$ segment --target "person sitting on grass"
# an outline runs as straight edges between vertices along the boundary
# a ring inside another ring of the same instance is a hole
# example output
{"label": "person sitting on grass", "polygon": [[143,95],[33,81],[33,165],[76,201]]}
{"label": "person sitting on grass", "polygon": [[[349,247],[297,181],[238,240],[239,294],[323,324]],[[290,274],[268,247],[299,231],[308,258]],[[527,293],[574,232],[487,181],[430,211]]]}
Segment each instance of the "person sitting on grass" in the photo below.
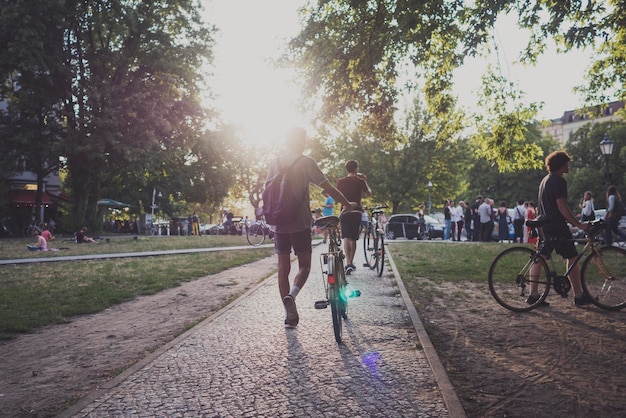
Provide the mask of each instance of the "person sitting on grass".
{"label": "person sitting on grass", "polygon": [[48,226],[46,225],[44,228],[44,229],[41,234],[47,242],[53,241],[55,238],[51,232]]}
{"label": "person sitting on grass", "polygon": [[96,243],[98,242],[94,239],[86,235],[87,228],[85,227],[79,230],[76,234],[76,242],[79,243]]}
{"label": "person sitting on grass", "polygon": [[37,231],[39,230],[35,230],[32,235],[36,237],[38,242],[34,245],[27,245],[28,250],[33,251],[48,251],[47,242],[45,238]]}

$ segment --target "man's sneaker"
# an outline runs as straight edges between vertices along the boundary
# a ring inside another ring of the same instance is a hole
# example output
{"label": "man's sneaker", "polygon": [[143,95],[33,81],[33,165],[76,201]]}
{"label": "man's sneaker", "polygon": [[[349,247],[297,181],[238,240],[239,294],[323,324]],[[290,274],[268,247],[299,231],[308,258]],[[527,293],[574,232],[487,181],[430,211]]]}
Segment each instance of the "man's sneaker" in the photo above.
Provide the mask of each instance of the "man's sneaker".
{"label": "man's sneaker", "polygon": [[[535,304],[540,297],[539,293],[535,295],[531,294],[527,297],[526,302],[527,304],[531,305]],[[538,307],[546,307],[550,305],[549,303],[545,301],[545,298],[540,304]]]}
{"label": "man's sneaker", "polygon": [[345,268],[345,275],[350,275],[354,270],[354,269],[351,265],[347,265]]}
{"label": "man's sneaker", "polygon": [[293,327],[297,326],[299,321],[299,317],[295,303],[294,298],[290,295],[288,295],[283,298],[283,303],[285,307],[286,312],[285,327]]}
{"label": "man's sneaker", "polygon": [[584,295],[579,296],[575,296],[574,301],[574,305],[577,306],[582,306],[586,305],[593,304],[592,298],[585,293],[582,294]]}

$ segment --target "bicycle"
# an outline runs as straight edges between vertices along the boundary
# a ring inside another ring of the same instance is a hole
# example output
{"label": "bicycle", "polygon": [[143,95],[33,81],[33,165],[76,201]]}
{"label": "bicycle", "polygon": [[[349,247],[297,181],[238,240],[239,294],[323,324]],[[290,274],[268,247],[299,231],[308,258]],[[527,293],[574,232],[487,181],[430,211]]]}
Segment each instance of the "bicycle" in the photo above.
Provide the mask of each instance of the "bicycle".
{"label": "bicycle", "polygon": [[[560,295],[565,298],[572,287],[567,277],[576,264],[585,257],[580,270],[580,277],[583,290],[591,299],[596,306],[606,310],[620,310],[626,306],[626,253],[624,249],[612,246],[601,246],[598,237],[605,231],[605,223],[602,219],[588,222],[591,227],[584,239],[574,239],[575,242],[585,243],[584,248],[562,276],[557,274],[553,258],[549,258],[550,264],[539,254],[546,242],[542,227],[547,221],[543,220],[526,221],[526,225],[538,231],[538,247],[534,250],[525,246],[518,246],[506,249],[496,256],[489,269],[488,281],[491,294],[498,303],[505,308],[515,312],[529,311],[541,305],[548,295],[551,287]],[[532,305],[526,302],[528,295],[527,288],[533,281],[539,285],[540,296]],[[539,263],[541,270],[540,276],[530,277],[531,266]]]}
{"label": "bicycle", "polygon": [[380,205],[373,208],[364,207],[363,210],[369,210],[371,214],[363,240],[363,247],[365,258],[364,266],[376,271],[379,277],[381,277],[384,269],[384,260],[385,256],[384,245],[384,237],[385,233],[381,225],[378,225],[378,216],[383,213],[383,209],[389,207],[385,205]]}
{"label": "bicycle", "polygon": [[341,343],[342,339],[343,321],[348,319],[347,315],[348,307],[348,297],[360,296],[360,292],[357,290],[348,294],[347,289],[347,283],[344,267],[344,254],[341,248],[341,239],[339,229],[339,217],[332,215],[319,218],[313,224],[323,230],[328,230],[328,252],[320,254],[320,260],[326,300],[315,301],[315,309],[326,309],[330,304],[334,335],[337,343]]}
{"label": "bicycle", "polygon": [[257,220],[246,228],[246,237],[249,244],[253,246],[259,246],[263,244],[266,238],[273,239],[273,233],[265,222],[264,220]]}

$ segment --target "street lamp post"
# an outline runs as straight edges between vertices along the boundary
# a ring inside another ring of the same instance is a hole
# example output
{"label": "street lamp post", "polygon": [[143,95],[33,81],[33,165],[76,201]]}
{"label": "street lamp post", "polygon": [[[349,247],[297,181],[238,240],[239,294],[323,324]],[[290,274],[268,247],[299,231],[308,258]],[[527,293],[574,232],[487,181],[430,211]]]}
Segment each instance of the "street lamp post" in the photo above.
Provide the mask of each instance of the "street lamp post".
{"label": "street lamp post", "polygon": [[430,216],[431,212],[431,208],[432,204],[431,199],[431,190],[433,185],[431,181],[429,181],[427,185],[428,189],[428,200],[427,204],[428,208],[428,213]]}
{"label": "street lamp post", "polygon": [[605,134],[603,139],[599,144],[601,151],[605,158],[605,177],[606,188],[607,190],[611,183],[611,174],[609,170],[609,158],[613,151],[613,143],[606,133]]}

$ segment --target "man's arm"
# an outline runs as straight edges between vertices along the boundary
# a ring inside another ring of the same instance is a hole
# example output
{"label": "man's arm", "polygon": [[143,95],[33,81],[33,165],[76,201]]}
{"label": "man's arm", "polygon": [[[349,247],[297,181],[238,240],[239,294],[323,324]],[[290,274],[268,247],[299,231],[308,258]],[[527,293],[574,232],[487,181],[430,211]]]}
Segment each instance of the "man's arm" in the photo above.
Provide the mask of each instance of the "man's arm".
{"label": "man's arm", "polygon": [[366,189],[363,193],[367,196],[365,197],[371,197],[372,195],[371,189],[367,181],[366,175],[362,173],[358,173],[357,176],[358,177],[363,180],[364,183],[366,187]]}
{"label": "man's arm", "polygon": [[567,198],[558,198],[556,201],[559,211],[570,224],[580,229],[586,230],[589,228],[588,224],[584,224],[580,222],[572,212],[567,204]]}
{"label": "man's arm", "polygon": [[338,202],[344,206],[346,211],[353,211],[356,205],[354,202],[349,202],[345,196],[335,187],[326,179],[325,181],[318,185],[322,188],[337,202]]}

